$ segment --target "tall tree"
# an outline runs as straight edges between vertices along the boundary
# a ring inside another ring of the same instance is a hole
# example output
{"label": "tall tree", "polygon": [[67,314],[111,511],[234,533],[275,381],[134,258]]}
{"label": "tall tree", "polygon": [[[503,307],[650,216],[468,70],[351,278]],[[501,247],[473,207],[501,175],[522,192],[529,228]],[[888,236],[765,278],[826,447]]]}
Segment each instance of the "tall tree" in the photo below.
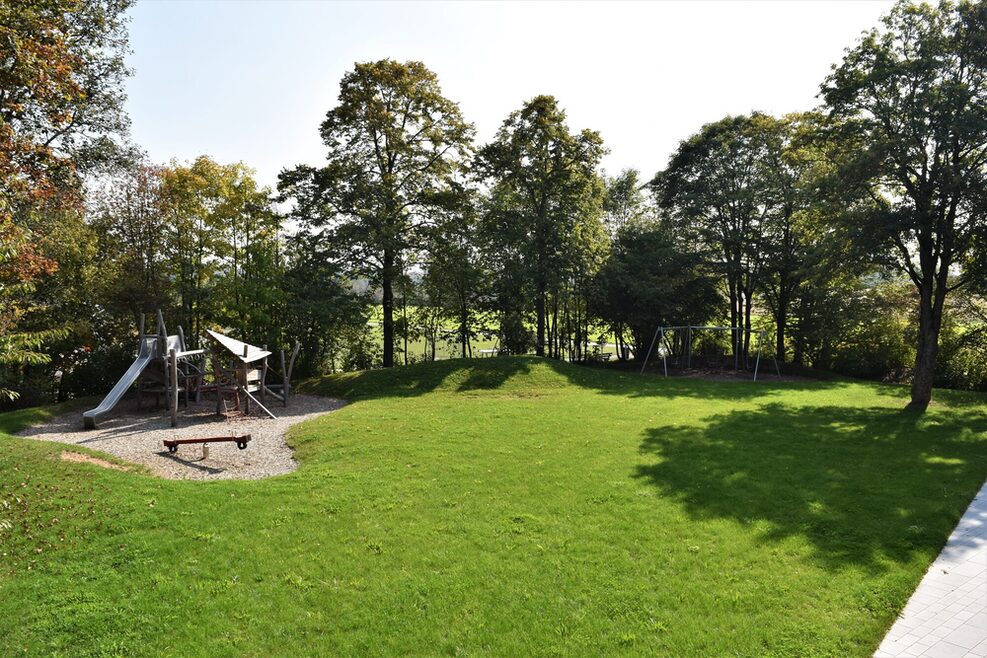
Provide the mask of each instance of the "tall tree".
{"label": "tall tree", "polygon": [[430,233],[422,285],[425,294],[439,311],[441,317],[456,323],[461,358],[472,356],[471,341],[475,334],[482,299],[487,293],[487,274],[484,262],[484,253],[478,243],[478,195],[475,190],[455,183],[443,196],[442,203],[435,207],[434,229]]}
{"label": "tall tree", "polygon": [[58,228],[56,217],[78,220],[82,202],[80,176],[113,156],[126,132],[127,120],[123,110],[123,82],[128,72],[123,60],[127,49],[126,12],[131,0],[1,0],[0,5],[0,245],[3,274],[0,283],[0,345],[0,367],[11,367],[21,354],[23,361],[38,362],[38,340],[65,332],[42,331],[34,333],[19,331],[16,323],[24,317],[24,309],[34,306],[38,280],[57,270],[56,255],[68,253],[52,236],[52,227]]}
{"label": "tall tree", "polygon": [[281,217],[273,208],[270,189],[257,186],[252,170],[241,163],[223,167],[220,189],[220,202],[215,206],[213,222],[219,227],[221,239],[217,247],[218,257],[216,319],[248,339],[261,343],[278,341],[280,324],[278,316],[280,310],[279,293],[282,262],[280,245]]}
{"label": "tall tree", "polygon": [[764,163],[770,209],[766,219],[762,255],[765,260],[765,274],[761,283],[765,299],[775,321],[776,335],[776,360],[786,361],[789,326],[799,291],[808,278],[810,267],[819,263],[812,253],[819,236],[817,229],[826,216],[826,204],[818,189],[818,182],[829,170],[828,153],[821,152],[826,144],[818,139],[820,116],[811,113],[789,115],[779,120],[766,120],[764,135],[767,141]]}
{"label": "tall tree", "polygon": [[366,345],[366,324],[369,318],[370,295],[355,293],[343,271],[330,255],[335,248],[321,233],[302,230],[286,239],[285,247],[287,263],[281,282],[285,306],[282,328],[286,337],[299,341],[301,348],[296,372],[304,377],[349,366],[361,369],[370,367],[379,356],[379,347]]}
{"label": "tall tree", "polygon": [[153,314],[156,309],[167,309],[170,305],[171,288],[166,258],[168,229],[163,210],[162,187],[162,168],[141,159],[120,167],[90,187],[90,223],[100,239],[98,266],[103,279],[102,300],[113,312],[128,316],[128,324],[135,324],[140,313]]}
{"label": "tall tree", "polygon": [[359,64],[341,80],[338,106],[329,111],[321,127],[321,136],[328,150],[326,166],[318,169],[304,165],[282,173],[279,186],[283,194],[296,200],[295,216],[306,225],[326,227],[341,250],[347,253],[356,271],[381,287],[384,343],[383,363],[386,368],[394,365],[394,284],[412,253],[424,242],[423,230],[428,224],[428,209],[470,153],[473,127],[463,119],[458,106],[443,95],[436,75],[420,62],[381,61]]}
{"label": "tall tree", "polygon": [[611,324],[626,327],[636,357],[643,359],[657,327],[684,323],[703,324],[722,301],[718,292],[716,275],[710,271],[701,255],[685,249],[674,238],[668,225],[638,220],[625,225],[617,234],[613,253],[596,275],[593,299],[594,305],[603,319]]}
{"label": "tall tree", "polygon": [[668,211],[678,234],[690,242],[715,262],[725,278],[730,306],[731,325],[744,328],[734,347],[737,353],[746,355],[749,348],[754,297],[762,283],[765,265],[765,240],[777,197],[767,165],[773,144],[771,139],[776,120],[763,114],[755,113],[748,116],[729,117],[702,127],[700,132],[681,143],[665,171],[658,174],[652,183],[659,204]]}
{"label": "tall tree", "polygon": [[105,160],[113,149],[112,137],[125,134],[128,124],[123,109],[123,81],[129,72],[123,61],[127,50],[126,11],[132,0],[31,0],[24,2],[0,2],[0,214],[25,214],[40,200],[53,198],[59,188],[77,188],[75,174]]}
{"label": "tall tree", "polygon": [[224,184],[227,174],[223,166],[204,155],[189,165],[173,162],[162,170],[161,197],[160,205],[164,220],[163,242],[166,246],[166,261],[170,278],[175,282],[179,306],[177,324],[182,326],[192,345],[196,345],[198,337],[216,306],[217,299],[212,293],[216,284],[221,261],[215,256],[223,249],[222,226],[217,210],[224,201]]}
{"label": "tall tree", "polygon": [[987,4],[976,2],[942,2],[937,6],[900,1],[877,28],[865,34],[823,84],[822,91],[831,116],[844,122],[847,130],[864,144],[843,170],[842,182],[873,198],[880,209],[848,227],[855,238],[911,279],[919,295],[917,348],[911,391],[911,405],[922,410],[930,403],[946,294],[967,282],[967,274],[957,268],[976,257],[977,245],[987,231],[985,196],[987,157]]}
{"label": "tall tree", "polygon": [[644,191],[647,187],[647,183],[641,180],[640,173],[637,169],[625,169],[615,176],[603,176],[606,191],[603,203],[604,221],[613,240],[629,223],[634,223],[645,217],[648,211],[647,198]]}
{"label": "tall tree", "polygon": [[507,118],[491,143],[483,148],[478,159],[480,173],[501,190],[494,195],[511,206],[501,208],[501,218],[515,220],[511,233],[521,240],[529,273],[532,281],[536,316],[536,354],[545,356],[548,301],[549,292],[563,282],[560,276],[569,271],[570,260],[578,250],[571,249],[573,240],[597,238],[603,233],[600,217],[603,195],[602,185],[596,170],[605,151],[599,133],[589,130],[573,133],[567,127],[565,114],[554,97],[542,95],[534,98]]}

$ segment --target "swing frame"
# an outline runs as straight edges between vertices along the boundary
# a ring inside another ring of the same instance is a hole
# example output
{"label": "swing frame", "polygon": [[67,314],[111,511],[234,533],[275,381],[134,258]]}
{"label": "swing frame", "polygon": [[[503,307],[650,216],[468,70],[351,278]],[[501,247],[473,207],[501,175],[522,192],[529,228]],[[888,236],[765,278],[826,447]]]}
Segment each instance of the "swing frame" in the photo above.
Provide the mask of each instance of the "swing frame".
{"label": "swing frame", "polygon": [[[734,356],[734,372],[740,372],[740,355],[736,347],[739,343],[741,332],[745,331],[744,327],[728,326],[690,325],[680,325],[678,326],[659,326],[656,330],[642,365],[640,373],[644,374],[656,344],[660,338],[659,349],[662,359],[664,376],[668,378],[668,356],[672,351],[667,335],[672,332],[679,331],[686,331],[685,347],[686,369],[691,368],[693,336],[694,331],[730,332],[732,336],[732,341]],[[752,381],[757,382],[762,354],[762,349],[767,332],[763,330],[752,330],[751,334],[756,336],[756,355],[754,364]],[[779,365],[776,356],[771,356],[777,377],[781,378]]]}

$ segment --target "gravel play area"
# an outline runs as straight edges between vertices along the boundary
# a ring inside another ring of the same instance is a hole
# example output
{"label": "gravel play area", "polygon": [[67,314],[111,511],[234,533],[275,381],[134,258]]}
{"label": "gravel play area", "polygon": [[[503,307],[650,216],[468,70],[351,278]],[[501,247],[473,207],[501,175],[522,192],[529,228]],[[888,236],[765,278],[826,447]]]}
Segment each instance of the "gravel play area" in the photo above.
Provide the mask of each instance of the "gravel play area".
{"label": "gravel play area", "polygon": [[[171,428],[168,413],[163,409],[137,410],[135,400],[124,400],[93,430],[84,430],[81,411],[62,415],[19,433],[21,437],[79,445],[105,452],[127,461],[147,466],[154,473],[165,478],[204,480],[229,479],[259,479],[293,471],[298,467],[285,440],[287,429],[298,423],[338,409],[345,404],[344,400],[293,394],[286,409],[277,402],[269,407],[278,419],[255,415],[226,418],[215,414],[216,400],[205,400],[180,409],[177,428]],[[208,443],[208,457],[203,460],[203,446],[198,444],[180,445],[176,453],[170,453],[162,441],[169,439],[226,436],[231,434],[252,436],[246,448],[240,451],[233,442]]]}

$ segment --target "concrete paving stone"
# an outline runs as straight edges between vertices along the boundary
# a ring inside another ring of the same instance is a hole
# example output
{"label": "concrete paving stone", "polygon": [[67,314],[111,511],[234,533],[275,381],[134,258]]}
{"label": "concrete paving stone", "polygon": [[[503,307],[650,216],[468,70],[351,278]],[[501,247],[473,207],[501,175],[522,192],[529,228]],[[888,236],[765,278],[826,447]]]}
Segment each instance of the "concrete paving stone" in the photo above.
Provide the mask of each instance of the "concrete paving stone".
{"label": "concrete paving stone", "polygon": [[987,483],[986,481],[948,540],[947,544],[929,569],[875,654],[878,658],[971,658],[987,658]]}

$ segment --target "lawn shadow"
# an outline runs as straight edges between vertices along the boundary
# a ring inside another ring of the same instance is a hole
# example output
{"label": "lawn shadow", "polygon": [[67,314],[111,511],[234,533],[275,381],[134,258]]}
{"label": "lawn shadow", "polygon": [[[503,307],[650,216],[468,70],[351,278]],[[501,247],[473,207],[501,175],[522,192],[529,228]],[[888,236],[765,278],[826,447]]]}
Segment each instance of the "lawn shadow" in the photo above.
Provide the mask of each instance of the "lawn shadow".
{"label": "lawn shadow", "polygon": [[216,475],[225,472],[226,469],[218,467],[213,467],[198,463],[196,459],[187,459],[175,454],[170,453],[168,450],[155,452],[157,455],[175,462],[185,467],[200,471],[212,475]]}
{"label": "lawn shadow", "polygon": [[298,391],[339,397],[348,400],[415,397],[427,394],[441,388],[459,392],[496,389],[513,377],[531,372],[532,365],[543,360],[530,358],[505,357],[482,359],[453,359],[417,364],[410,366],[342,373],[304,382],[298,387]]}
{"label": "lawn shadow", "polygon": [[[640,374],[636,368],[632,371],[627,364],[617,364],[613,367],[588,367],[559,360],[530,356],[513,356],[475,359],[452,359],[392,368],[335,374],[301,383],[298,391],[352,400],[420,396],[441,389],[451,392],[465,392],[498,389],[515,376],[550,371],[569,384],[608,395],[633,398],[669,398],[682,397],[701,399],[742,401],[762,399],[766,401],[789,392],[834,390],[861,384],[872,384],[881,395],[900,398],[903,406],[907,403],[907,389],[837,378],[823,380],[803,379],[781,381],[769,375],[757,381],[743,380],[721,381],[689,377],[664,377],[656,373]],[[984,404],[983,394],[962,395],[951,391],[937,391],[936,395],[953,404]]]}
{"label": "lawn shadow", "polygon": [[636,476],[656,486],[663,495],[681,503],[689,514],[698,519],[717,517],[759,526],[760,541],[771,542],[800,536],[810,544],[814,558],[831,570],[853,564],[877,572],[908,559],[917,551],[938,551],[987,475],[987,441],[975,435],[987,431],[987,417],[981,412],[951,412],[931,417],[887,408],[793,407],[770,402],[754,410],[739,410],[710,417],[699,427],[664,426],[648,429],[640,448],[651,462],[638,467]]}
{"label": "lawn shadow", "polygon": [[552,359],[541,359],[540,362],[566,378],[570,383],[585,388],[590,388],[604,394],[638,398],[645,397],[684,397],[713,400],[717,399],[746,400],[771,396],[786,392],[810,390],[814,391],[836,389],[851,385],[851,381],[835,379],[823,380],[804,379],[792,380],[779,380],[773,374],[761,376],[757,381],[741,378],[724,381],[710,378],[677,376],[664,377],[661,373],[650,371],[643,374],[639,370],[640,364],[616,364],[604,367],[576,365]]}

